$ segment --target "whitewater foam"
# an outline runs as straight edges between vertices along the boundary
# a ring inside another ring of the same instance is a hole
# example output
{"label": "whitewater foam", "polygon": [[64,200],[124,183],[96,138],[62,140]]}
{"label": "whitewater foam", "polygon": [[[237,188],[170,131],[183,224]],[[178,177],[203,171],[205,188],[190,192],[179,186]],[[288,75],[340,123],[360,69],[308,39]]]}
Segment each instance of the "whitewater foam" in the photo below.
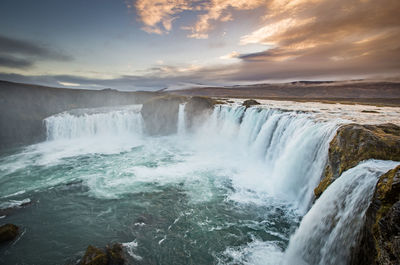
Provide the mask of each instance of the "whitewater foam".
{"label": "whitewater foam", "polygon": [[66,112],[48,117],[44,120],[46,127],[48,140],[57,140],[83,138],[89,138],[101,136],[112,138],[142,133],[143,123],[140,112],[140,105],[134,105],[132,106],[127,106],[123,108],[109,109],[106,111],[103,109],[91,111],[85,110],[78,110]]}
{"label": "whitewater foam", "polygon": [[289,265],[297,264],[302,265],[324,265],[347,264],[348,262],[351,250],[354,246],[358,234],[365,220],[365,214],[373,193],[378,177],[399,164],[399,162],[370,160],[361,163],[355,167],[346,171],[328,187],[306,215],[304,216],[298,229],[291,239],[290,243],[285,255],[284,264]]}
{"label": "whitewater foam", "polygon": [[186,124],[185,109],[186,103],[181,103],[183,104],[179,104],[178,116],[177,131],[178,135],[182,135],[181,136],[186,134]]}

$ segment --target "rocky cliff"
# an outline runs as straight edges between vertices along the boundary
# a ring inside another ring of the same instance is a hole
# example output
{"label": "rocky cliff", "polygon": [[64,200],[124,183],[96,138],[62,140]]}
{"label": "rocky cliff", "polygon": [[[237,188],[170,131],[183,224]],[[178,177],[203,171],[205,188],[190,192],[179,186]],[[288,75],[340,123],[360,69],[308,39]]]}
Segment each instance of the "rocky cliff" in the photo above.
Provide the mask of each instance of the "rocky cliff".
{"label": "rocky cliff", "polygon": [[400,262],[400,165],[380,177],[378,182],[370,205],[366,213],[366,220],[359,237],[357,246],[354,250],[352,256],[351,265],[362,265],[366,264],[377,265],[398,265]]}
{"label": "rocky cliff", "polygon": [[[400,264],[400,165],[380,177],[377,183],[372,200],[366,213],[365,222],[357,239],[356,247],[352,250],[351,265],[362,265],[366,264],[387,265],[396,265]],[[400,127],[393,124],[371,125],[366,125],[348,124],[340,127],[330,144],[327,164],[323,178],[316,189],[314,190],[316,197],[319,197],[329,185],[345,171],[355,166],[361,161],[369,159],[376,159],[400,161]]]}
{"label": "rocky cliff", "polygon": [[328,163],[322,180],[314,191],[316,197],[319,197],[326,188],[346,170],[355,166],[361,161],[369,159],[376,159],[400,161],[400,127],[394,124],[368,125],[348,124],[340,127],[330,144],[328,158]]}
{"label": "rocky cliff", "polygon": [[176,133],[177,127],[179,104],[185,104],[185,112],[186,124],[188,128],[191,128],[196,122],[202,118],[203,113],[211,110],[215,102],[211,99],[206,97],[187,97],[167,94],[162,96],[152,98],[144,103],[141,111],[145,126],[146,133],[150,135],[163,135]]}

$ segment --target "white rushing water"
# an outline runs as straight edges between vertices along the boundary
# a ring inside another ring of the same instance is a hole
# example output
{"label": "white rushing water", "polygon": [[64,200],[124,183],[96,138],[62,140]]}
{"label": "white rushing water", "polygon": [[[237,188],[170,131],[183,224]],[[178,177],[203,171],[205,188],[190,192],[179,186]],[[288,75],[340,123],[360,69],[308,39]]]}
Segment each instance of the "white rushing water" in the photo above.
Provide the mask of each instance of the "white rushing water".
{"label": "white rushing water", "polygon": [[[224,172],[231,176],[231,180],[236,192],[232,194],[231,199],[242,201],[262,201],[272,196],[292,203],[300,212],[305,213],[308,209],[313,199],[313,190],[317,185],[322,174],[327,157],[329,142],[336,130],[338,123],[315,121],[311,114],[284,111],[273,109],[246,108],[242,106],[216,106],[212,114],[207,118],[199,128],[195,128],[190,136],[186,135],[185,104],[180,104],[177,123],[178,139],[177,146],[186,146],[188,151],[195,155],[183,165],[177,163],[176,170],[186,169],[189,173],[195,167],[199,167],[199,161],[202,166],[217,169],[224,165],[229,168],[229,172]],[[104,109],[81,110],[63,113],[49,117],[45,120],[48,140],[58,140],[63,148],[61,155],[74,155],[78,152],[85,152],[87,144],[91,152],[101,152],[100,148],[109,143],[111,150],[120,150],[114,146],[119,144],[124,147],[136,145],[128,145],[120,139],[133,139],[142,133],[142,118],[138,106],[131,106],[122,108],[103,110]],[[156,170],[152,169],[147,175],[152,175],[157,172],[157,176],[162,173],[167,175],[171,168],[165,169],[160,168]],[[65,149],[64,144],[65,140],[79,141],[79,143]],[[101,139],[98,144],[88,143],[88,139]],[[75,149],[68,153],[68,148]]]}
{"label": "white rushing water", "polygon": [[179,104],[178,118],[177,131],[178,135],[184,135],[186,132],[186,124],[185,113],[185,109],[186,103],[181,103],[183,104]]}
{"label": "white rushing water", "polygon": [[118,137],[135,134],[142,134],[142,118],[140,112],[140,107],[137,105],[108,109],[107,108],[75,110],[48,117],[44,120],[47,131],[47,140],[60,140],[65,139],[88,138],[97,136]]}
{"label": "white rushing water", "polygon": [[338,125],[336,122],[315,122],[310,114],[287,112],[273,109],[245,108],[241,106],[232,107],[226,106],[217,106],[209,120],[205,122],[203,128],[199,129],[196,142],[216,152],[222,150],[239,155],[241,166],[250,165],[248,174],[232,179],[238,189],[244,190],[249,189],[256,191],[260,194],[264,193],[282,198],[291,202],[298,207],[300,211],[304,212],[308,209],[313,197],[313,190],[317,185],[323,172],[327,158],[329,143],[335,132]]}
{"label": "white rushing water", "polygon": [[[221,207],[204,219],[195,220],[200,235],[206,232],[220,231],[224,236],[237,238],[234,231],[241,229],[248,240],[226,245],[215,254],[218,264],[284,264],[289,265],[346,264],[352,239],[356,237],[378,176],[395,166],[395,162],[367,161],[346,172],[328,188],[311,208],[314,197],[313,189],[318,185],[327,161],[329,143],[342,121],[334,119],[321,119],[313,113],[266,108],[220,105],[215,106],[213,112],[194,128],[187,128],[185,104],[179,104],[176,135],[153,137],[144,136],[140,105],[112,108],[88,109],[66,112],[46,118],[47,142],[25,148],[23,152],[0,159],[0,173],[6,176],[13,176],[12,181],[4,181],[1,195],[5,202],[21,205],[27,201],[20,200],[19,195],[49,189],[60,184],[74,182],[87,188],[86,194],[92,199],[123,201],[128,196],[139,194],[144,198],[151,193],[146,203],[150,203],[159,190],[178,189],[180,194],[174,194],[173,200],[180,196],[188,201],[188,208],[169,224],[166,234],[159,234],[155,246],[161,248],[168,243],[171,237],[168,231],[185,220],[189,220],[194,211],[203,210],[195,204],[209,203],[212,207]],[[229,210],[247,211],[254,208],[253,217],[238,220],[212,219],[213,215],[220,212],[225,213],[227,205]],[[138,255],[141,239],[133,238],[123,245],[134,259],[146,259],[145,254]],[[305,214],[300,226],[290,240],[289,248],[284,252],[293,228]],[[97,216],[106,216],[112,212],[109,207]],[[33,165],[33,173],[23,169]],[[20,172],[20,177],[14,177],[12,172]],[[169,212],[176,213],[172,207]],[[179,230],[172,238],[180,234]],[[281,220],[289,220],[287,224]],[[143,223],[144,228],[149,224]]]}
{"label": "white rushing water", "polygon": [[291,239],[287,250],[284,264],[289,265],[297,264],[300,265],[324,265],[347,264],[356,239],[365,218],[365,214],[372,196],[378,177],[399,164],[399,162],[370,160],[361,163],[355,167],[348,170],[332,183],[304,217],[297,231]]}

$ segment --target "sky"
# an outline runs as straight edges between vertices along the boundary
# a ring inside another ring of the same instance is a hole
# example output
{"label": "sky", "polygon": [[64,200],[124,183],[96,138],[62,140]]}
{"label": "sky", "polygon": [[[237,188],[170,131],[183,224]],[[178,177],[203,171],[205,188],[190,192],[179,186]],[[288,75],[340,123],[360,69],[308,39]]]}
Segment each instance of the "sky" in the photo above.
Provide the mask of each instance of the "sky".
{"label": "sky", "polygon": [[62,87],[99,89],[110,88],[125,90],[153,90],[194,86],[232,85],[303,80],[338,80],[397,77],[400,72],[400,0],[190,0],[34,0],[0,0],[0,80],[12,81]]}

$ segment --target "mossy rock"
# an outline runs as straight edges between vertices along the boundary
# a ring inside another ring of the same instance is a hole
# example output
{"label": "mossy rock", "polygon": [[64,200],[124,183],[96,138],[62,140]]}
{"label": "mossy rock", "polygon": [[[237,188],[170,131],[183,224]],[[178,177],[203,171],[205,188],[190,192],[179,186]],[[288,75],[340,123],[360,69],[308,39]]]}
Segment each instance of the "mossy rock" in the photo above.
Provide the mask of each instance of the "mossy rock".
{"label": "mossy rock", "polygon": [[106,251],[109,258],[109,265],[123,265],[125,261],[123,254],[123,251],[122,244],[118,243],[113,244],[111,247],[107,246]]}
{"label": "mossy rock", "polygon": [[246,100],[241,104],[247,108],[254,105],[259,105],[261,104],[257,101],[253,99],[250,99]]}
{"label": "mossy rock", "polygon": [[13,224],[5,224],[0,227],[0,244],[3,243],[5,243],[13,240],[18,236],[19,232],[19,227]]}
{"label": "mossy rock", "polygon": [[328,158],[328,163],[325,170],[323,178],[314,192],[318,198],[326,188],[345,171],[355,166],[360,162],[364,160],[373,159],[389,160],[400,161],[400,127],[393,124],[371,125],[366,125],[348,124],[340,127],[330,144]]}
{"label": "mossy rock", "polygon": [[102,249],[89,245],[83,257],[79,263],[79,265],[123,265],[125,262],[122,245],[119,243],[115,243],[114,245],[108,246],[104,249]]}
{"label": "mossy rock", "polygon": [[83,265],[108,265],[108,258],[106,252],[103,250],[98,248],[91,245],[89,245],[80,263],[78,264]]}
{"label": "mossy rock", "polygon": [[394,169],[390,170],[379,178],[371,203],[366,212],[366,218],[352,255],[351,265],[361,265],[365,264],[382,265],[396,265],[400,264],[400,165]]}

